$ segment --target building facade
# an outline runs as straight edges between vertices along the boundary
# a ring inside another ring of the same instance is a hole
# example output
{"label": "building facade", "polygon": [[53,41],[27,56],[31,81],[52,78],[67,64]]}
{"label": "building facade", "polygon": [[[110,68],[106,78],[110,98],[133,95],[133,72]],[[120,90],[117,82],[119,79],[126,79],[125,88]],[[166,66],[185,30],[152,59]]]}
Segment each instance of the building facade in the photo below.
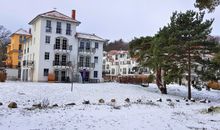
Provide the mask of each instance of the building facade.
{"label": "building facade", "polygon": [[103,45],[106,40],[99,37],[94,34],[77,33],[76,29],[81,23],[75,19],[76,13],[74,9],[72,12],[72,17],[67,16],[54,10],[49,12],[44,13],[37,16],[29,23],[31,26],[31,31],[32,37],[26,40],[24,44],[22,61],[22,70],[21,81],[30,81],[41,82],[48,81],[48,75],[51,74],[55,76],[55,81],[60,82],[67,82],[72,79],[74,74],[80,73],[83,81],[90,82],[94,81],[98,82],[102,80],[102,68],[99,66],[102,66],[102,55]]}
{"label": "building facade", "polygon": [[6,66],[9,68],[19,68],[21,64],[19,63],[21,63],[22,53],[22,47],[23,43],[27,38],[31,36],[27,31],[23,29],[20,29],[18,30],[10,36],[10,42],[7,46],[7,58],[5,62],[6,62]]}
{"label": "building facade", "polygon": [[111,76],[122,76],[131,75],[138,71],[137,69],[138,65],[138,64],[134,58],[131,58],[128,52],[129,51],[121,51],[113,50],[109,52],[104,52],[103,65],[103,71],[106,75]]}

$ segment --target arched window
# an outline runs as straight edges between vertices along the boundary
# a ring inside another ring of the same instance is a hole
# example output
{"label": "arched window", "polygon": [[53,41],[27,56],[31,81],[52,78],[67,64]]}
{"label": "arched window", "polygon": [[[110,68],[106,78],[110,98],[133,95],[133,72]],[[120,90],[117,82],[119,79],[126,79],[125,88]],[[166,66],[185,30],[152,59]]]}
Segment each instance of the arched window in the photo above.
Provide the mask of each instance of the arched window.
{"label": "arched window", "polygon": [[56,38],[55,49],[60,49],[61,43],[61,39],[60,38]]}
{"label": "arched window", "polygon": [[68,42],[67,38],[63,37],[57,37],[55,41],[56,41],[55,44],[55,49],[60,49],[67,50],[68,48]]}

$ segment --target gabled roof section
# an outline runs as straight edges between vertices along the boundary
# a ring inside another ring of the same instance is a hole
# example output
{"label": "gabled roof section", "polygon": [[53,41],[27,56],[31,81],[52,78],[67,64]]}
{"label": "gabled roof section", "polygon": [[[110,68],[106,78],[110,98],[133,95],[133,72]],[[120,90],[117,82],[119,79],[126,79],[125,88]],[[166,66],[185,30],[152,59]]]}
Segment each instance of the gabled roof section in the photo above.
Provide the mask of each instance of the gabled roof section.
{"label": "gabled roof section", "polygon": [[52,11],[51,11],[44,13],[40,14],[37,16],[32,20],[30,20],[32,21],[28,23],[31,24],[35,22],[35,21],[41,17],[54,19],[59,20],[73,22],[79,24],[80,24],[80,22],[76,20],[75,20],[70,17],[59,12],[55,10]]}
{"label": "gabled roof section", "polygon": [[31,34],[27,31],[21,28],[21,29],[18,30],[11,35],[12,36],[16,34],[21,35],[26,35],[30,36]]}
{"label": "gabled roof section", "polygon": [[102,38],[94,34],[82,33],[76,33],[76,37],[80,39],[94,40],[96,41],[107,42],[108,40]]}

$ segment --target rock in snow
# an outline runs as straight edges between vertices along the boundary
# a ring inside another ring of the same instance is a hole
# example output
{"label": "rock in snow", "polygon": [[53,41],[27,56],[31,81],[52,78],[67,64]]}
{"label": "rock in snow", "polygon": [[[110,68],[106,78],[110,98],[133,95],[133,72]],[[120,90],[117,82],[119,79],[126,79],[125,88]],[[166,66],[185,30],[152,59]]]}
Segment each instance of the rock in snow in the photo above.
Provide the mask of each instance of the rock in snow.
{"label": "rock in snow", "polygon": [[10,102],[8,106],[10,108],[17,108],[17,103],[13,102]]}

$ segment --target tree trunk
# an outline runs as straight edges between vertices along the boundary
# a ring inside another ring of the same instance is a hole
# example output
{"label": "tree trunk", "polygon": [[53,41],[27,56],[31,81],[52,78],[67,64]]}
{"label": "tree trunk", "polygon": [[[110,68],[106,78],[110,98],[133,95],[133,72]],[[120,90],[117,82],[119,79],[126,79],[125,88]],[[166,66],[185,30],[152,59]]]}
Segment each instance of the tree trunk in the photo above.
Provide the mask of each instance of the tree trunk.
{"label": "tree trunk", "polygon": [[189,45],[188,52],[188,99],[191,99],[191,54],[190,56],[191,52],[191,49]]}
{"label": "tree trunk", "polygon": [[156,83],[158,87],[162,94],[167,94],[167,91],[166,84],[163,84],[162,81],[162,77],[161,68],[158,68],[156,74]]}

